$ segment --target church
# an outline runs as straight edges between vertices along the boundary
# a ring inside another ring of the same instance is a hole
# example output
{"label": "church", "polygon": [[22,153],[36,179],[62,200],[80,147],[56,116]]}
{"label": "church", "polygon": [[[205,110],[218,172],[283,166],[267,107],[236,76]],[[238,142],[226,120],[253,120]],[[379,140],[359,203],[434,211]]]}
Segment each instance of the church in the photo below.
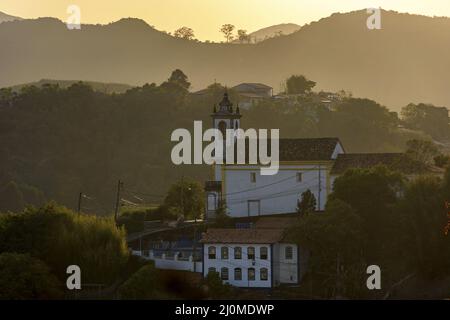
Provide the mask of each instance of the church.
{"label": "church", "polygon": [[[205,183],[206,204],[206,219],[214,219],[219,208],[224,208],[228,216],[232,218],[252,217],[295,213],[302,193],[308,190],[314,194],[316,201],[316,212],[324,211],[328,196],[332,193],[334,179],[350,168],[368,168],[381,164],[394,168],[404,160],[405,155],[400,153],[354,154],[346,153],[344,147],[338,138],[279,139],[279,172],[274,175],[261,175],[261,165],[255,164],[217,164],[212,165],[211,179]],[[242,117],[238,107],[233,109],[233,104],[225,92],[223,99],[211,115],[213,127],[223,132],[228,129],[236,130],[240,128]]]}

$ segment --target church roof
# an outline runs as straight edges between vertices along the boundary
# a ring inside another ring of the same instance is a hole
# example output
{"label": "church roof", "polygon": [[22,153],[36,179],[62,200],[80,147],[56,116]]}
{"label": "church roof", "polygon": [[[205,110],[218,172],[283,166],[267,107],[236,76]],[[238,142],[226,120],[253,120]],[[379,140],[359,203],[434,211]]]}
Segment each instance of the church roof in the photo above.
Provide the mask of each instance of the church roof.
{"label": "church roof", "polygon": [[280,157],[280,161],[298,161],[321,160],[331,160],[336,147],[340,142],[338,138],[308,138],[306,139],[280,139],[279,147]]}

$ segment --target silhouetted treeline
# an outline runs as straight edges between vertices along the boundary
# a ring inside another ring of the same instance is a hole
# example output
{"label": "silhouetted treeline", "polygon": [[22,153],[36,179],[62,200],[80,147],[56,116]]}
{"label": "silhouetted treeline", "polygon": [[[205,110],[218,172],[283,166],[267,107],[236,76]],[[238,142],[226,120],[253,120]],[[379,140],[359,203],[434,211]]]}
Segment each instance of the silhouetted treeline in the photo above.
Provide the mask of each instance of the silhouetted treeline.
{"label": "silhouetted treeline", "polygon": [[[213,106],[220,101],[225,89],[219,84],[211,85],[207,94],[201,96],[189,94],[187,78],[178,70],[162,85],[150,84],[128,90],[127,93],[110,95],[92,90],[89,86],[82,83],[74,84],[65,90],[53,84],[41,87],[24,87],[18,95],[7,89],[0,90],[0,211],[17,211],[27,204],[39,205],[48,200],[54,200],[75,209],[80,191],[87,196],[82,199],[82,212],[110,213],[114,206],[118,178],[124,182],[123,198],[136,203],[161,203],[169,186],[183,175],[203,180],[208,178],[210,171],[206,166],[189,166],[177,167],[172,164],[170,157],[173,144],[170,140],[171,132],[177,128],[193,129],[193,120],[203,120],[204,129],[209,128]],[[406,140],[424,136],[418,132],[399,128],[400,121],[397,115],[373,101],[365,99],[344,98],[330,107],[316,100],[313,94],[283,99],[270,99],[248,110],[242,110],[244,128],[279,128],[282,137],[339,137],[343,143],[347,152],[386,152],[403,151]],[[230,92],[233,102],[239,101],[235,92]]]}

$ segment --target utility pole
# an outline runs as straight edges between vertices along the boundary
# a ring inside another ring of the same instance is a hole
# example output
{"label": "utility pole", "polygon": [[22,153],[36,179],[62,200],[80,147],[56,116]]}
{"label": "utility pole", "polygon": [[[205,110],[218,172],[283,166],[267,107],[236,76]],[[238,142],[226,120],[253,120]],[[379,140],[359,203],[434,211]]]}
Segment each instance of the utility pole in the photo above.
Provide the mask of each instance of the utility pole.
{"label": "utility pole", "polygon": [[320,212],[321,209],[321,193],[322,189],[321,180],[321,166],[319,163],[319,182],[318,187],[319,191],[318,196],[318,208]]}
{"label": "utility pole", "polygon": [[79,216],[81,213],[81,205],[83,194],[82,192],[79,193],[78,201],[78,205],[77,209],[78,208],[77,210]]}
{"label": "utility pole", "polygon": [[181,179],[180,196],[181,208],[183,216],[183,219],[185,215],[184,208],[184,175],[182,175]]}
{"label": "utility pole", "polygon": [[120,208],[121,190],[123,187],[123,181],[122,183],[119,179],[117,187],[116,201],[115,208],[115,221],[117,225],[119,210]]}

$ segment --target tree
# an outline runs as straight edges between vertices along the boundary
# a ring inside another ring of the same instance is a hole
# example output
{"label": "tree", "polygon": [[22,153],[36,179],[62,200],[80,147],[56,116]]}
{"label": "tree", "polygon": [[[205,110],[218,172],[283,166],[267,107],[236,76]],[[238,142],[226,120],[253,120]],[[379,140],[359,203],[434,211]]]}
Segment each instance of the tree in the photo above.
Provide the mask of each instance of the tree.
{"label": "tree", "polygon": [[51,203],[41,208],[29,208],[21,213],[0,215],[0,252],[14,252],[28,254],[45,262],[59,279],[66,279],[66,268],[70,265],[78,265],[83,271],[83,282],[88,283],[102,283],[107,285],[115,281],[122,272],[129,258],[129,254],[124,231],[117,228],[113,220],[109,218],[100,218],[95,216],[79,215],[63,207]]}
{"label": "tree", "polygon": [[238,35],[238,38],[241,43],[247,42],[248,44],[250,40],[250,36],[248,35],[246,30],[241,29],[237,31]]}
{"label": "tree", "polygon": [[425,167],[431,165],[433,162],[434,158],[440,154],[439,150],[435,144],[431,141],[414,139],[407,141],[407,148],[406,153],[412,160]]}
{"label": "tree", "polygon": [[171,186],[165,199],[164,204],[168,207],[174,208],[184,215],[184,217],[193,219],[197,219],[201,217],[204,211],[204,203],[205,199],[204,192],[202,185],[198,182],[190,179],[184,179],[179,181]]}
{"label": "tree", "polygon": [[286,89],[288,94],[302,94],[310,92],[315,86],[316,82],[309,80],[302,75],[294,75],[287,79],[286,84]]}
{"label": "tree", "polygon": [[223,33],[225,38],[226,38],[226,42],[228,43],[233,40],[233,38],[232,34],[235,28],[235,26],[231,24],[224,24],[219,31]]}
{"label": "tree", "polygon": [[4,252],[0,256],[0,300],[10,300],[61,299],[63,294],[61,289],[62,285],[54,275],[50,271],[49,267],[41,260],[33,258],[28,254],[21,254]]}
{"label": "tree", "polygon": [[207,274],[206,281],[206,285],[208,289],[208,294],[211,298],[216,299],[225,299],[230,298],[232,291],[232,289],[230,285],[226,284],[224,284],[218,272],[210,272]]}
{"label": "tree", "polygon": [[311,252],[309,269],[311,277],[315,278],[316,287],[322,290],[319,294],[329,297],[345,296],[350,297],[357,297],[361,294],[363,271],[362,257],[360,253],[364,242],[364,234],[362,226],[362,220],[349,205],[342,201],[337,199],[328,202],[324,214],[304,215],[299,220],[288,232],[288,239],[295,242],[302,248]]}
{"label": "tree", "polygon": [[306,215],[315,211],[316,207],[316,200],[314,194],[309,189],[301,194],[301,201],[298,201],[297,212],[302,215]]}
{"label": "tree", "polygon": [[421,103],[417,105],[412,103],[402,108],[401,113],[403,124],[408,128],[415,130],[421,130],[436,139],[447,139],[450,135],[450,129],[448,111],[446,107],[437,107],[433,105]]}
{"label": "tree", "polygon": [[188,80],[188,78],[181,69],[177,69],[175,70],[174,70],[168,80],[169,83],[178,85],[182,88],[186,90],[187,90],[190,88],[191,84]]}
{"label": "tree", "polygon": [[195,36],[194,33],[193,29],[184,26],[174,31],[174,35],[175,37],[184,39],[189,40],[193,40]]}
{"label": "tree", "polygon": [[443,182],[438,178],[430,176],[423,176],[416,179],[406,188],[405,195],[400,204],[400,210],[404,218],[405,224],[403,231],[408,237],[409,246],[406,246],[402,249],[406,252],[405,257],[410,257],[408,262],[412,266],[414,271],[418,271],[423,275],[434,277],[444,277],[449,275],[450,261],[450,237],[446,236],[444,232],[444,228],[448,220],[445,202],[450,200],[450,177],[448,169]]}

